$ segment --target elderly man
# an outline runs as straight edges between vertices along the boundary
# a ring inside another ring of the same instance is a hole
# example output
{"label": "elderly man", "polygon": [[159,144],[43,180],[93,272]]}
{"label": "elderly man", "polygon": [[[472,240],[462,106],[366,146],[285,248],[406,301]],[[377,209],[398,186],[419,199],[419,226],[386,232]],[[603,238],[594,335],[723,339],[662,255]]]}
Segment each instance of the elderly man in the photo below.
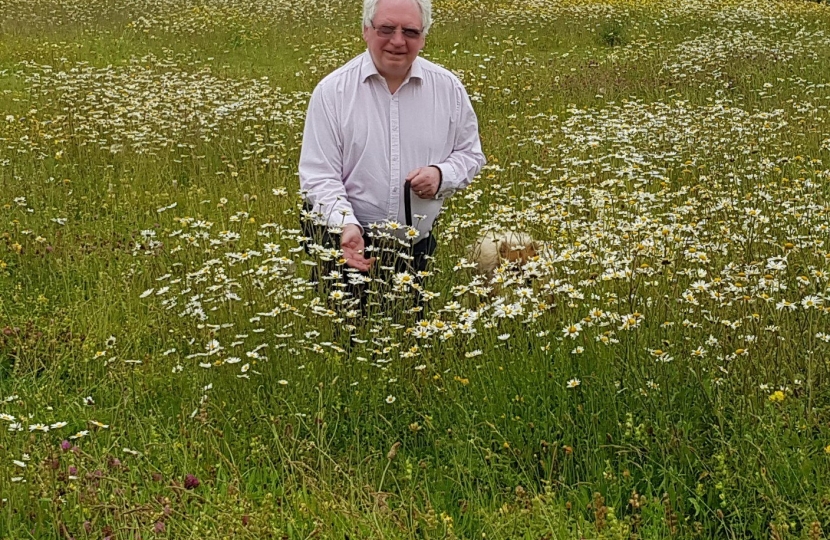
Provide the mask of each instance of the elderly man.
{"label": "elderly man", "polygon": [[[325,235],[327,241],[340,247],[347,266],[363,273],[368,272],[376,260],[364,252],[371,240],[370,227],[389,222],[411,223],[407,237],[402,226],[396,234],[402,239],[415,237],[411,261],[413,270],[423,270],[435,247],[431,232],[444,199],[468,185],[486,161],[481,149],[476,116],[464,87],[451,72],[419,57],[431,20],[431,0],[364,0],[363,35],[368,50],[325,77],[316,87],[309,103],[299,164],[300,184],[308,209],[315,213],[319,225],[339,233],[339,238]],[[407,184],[411,187],[411,194],[405,193]]]}

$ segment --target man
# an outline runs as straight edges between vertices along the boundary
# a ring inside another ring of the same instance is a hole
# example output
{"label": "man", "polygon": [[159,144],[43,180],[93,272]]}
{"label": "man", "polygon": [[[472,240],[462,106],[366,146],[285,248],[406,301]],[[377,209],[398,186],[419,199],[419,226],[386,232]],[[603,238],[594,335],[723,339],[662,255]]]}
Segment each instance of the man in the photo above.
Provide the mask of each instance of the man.
{"label": "man", "polygon": [[[363,35],[368,50],[323,79],[313,92],[308,109],[299,164],[300,186],[306,201],[306,207],[318,215],[318,224],[340,232],[340,239],[327,237],[334,244],[339,244],[346,265],[362,273],[368,272],[377,259],[365,257],[371,227],[388,222],[405,223],[410,219],[412,226],[407,237],[402,226],[396,234],[400,239],[416,237],[412,252],[415,270],[422,269],[435,246],[431,231],[444,199],[468,185],[485,163],[478,133],[477,119],[465,89],[452,73],[418,56],[431,23],[431,0],[364,0]],[[411,186],[411,195],[404,193],[407,181]]]}

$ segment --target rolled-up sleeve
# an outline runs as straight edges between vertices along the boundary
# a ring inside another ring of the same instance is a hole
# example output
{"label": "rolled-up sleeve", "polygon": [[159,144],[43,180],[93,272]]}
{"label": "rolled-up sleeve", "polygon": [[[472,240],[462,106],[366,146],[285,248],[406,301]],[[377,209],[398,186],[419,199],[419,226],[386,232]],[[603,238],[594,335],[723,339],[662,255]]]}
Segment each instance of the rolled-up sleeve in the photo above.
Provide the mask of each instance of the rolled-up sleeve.
{"label": "rolled-up sleeve", "polygon": [[313,208],[315,212],[321,213],[328,226],[342,226],[348,224],[360,225],[348,200],[343,182],[343,150],[336,110],[331,95],[324,84],[320,84],[315,89],[311,96],[305,121],[299,164],[299,173],[300,187],[306,200]]}
{"label": "rolled-up sleeve", "polygon": [[436,195],[438,199],[446,198],[455,192],[468,186],[486,163],[486,159],[482,151],[477,118],[470,99],[462,84],[458,82],[455,88],[457,108],[457,119],[453,150],[445,162],[433,164],[440,168],[442,173],[442,186]]}

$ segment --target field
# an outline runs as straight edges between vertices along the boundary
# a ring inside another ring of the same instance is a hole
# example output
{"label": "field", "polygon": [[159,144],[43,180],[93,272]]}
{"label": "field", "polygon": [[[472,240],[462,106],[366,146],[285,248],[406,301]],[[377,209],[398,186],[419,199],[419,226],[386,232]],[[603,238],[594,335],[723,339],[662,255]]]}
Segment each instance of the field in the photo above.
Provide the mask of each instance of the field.
{"label": "field", "polygon": [[[422,315],[381,301],[364,316],[308,279],[313,265],[337,256],[301,235],[297,165],[306,101],[319,78],[363,50],[358,2],[335,0],[0,0],[0,539],[194,538],[467,538],[512,539],[597,538],[825,538],[830,522],[830,5],[797,0],[562,0],[435,0],[434,21],[423,56],[454,71],[464,82],[477,112],[488,165],[469,188],[448,200],[436,231],[440,241],[431,274],[417,291],[409,275],[371,285],[377,297],[420,296],[427,303]],[[491,282],[477,275],[465,251],[478,235],[499,228],[531,233],[544,247],[524,268],[503,268]]]}

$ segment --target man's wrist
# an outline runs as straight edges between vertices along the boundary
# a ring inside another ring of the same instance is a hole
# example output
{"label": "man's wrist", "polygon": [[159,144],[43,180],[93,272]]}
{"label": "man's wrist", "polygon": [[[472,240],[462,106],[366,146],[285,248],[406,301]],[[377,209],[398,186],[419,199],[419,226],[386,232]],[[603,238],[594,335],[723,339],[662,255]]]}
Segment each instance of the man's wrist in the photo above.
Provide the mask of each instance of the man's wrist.
{"label": "man's wrist", "polygon": [[358,233],[362,235],[362,229],[359,225],[352,223],[348,223],[342,226],[341,235],[345,233],[348,229],[349,230],[353,229],[358,231]]}
{"label": "man's wrist", "polygon": [[434,168],[438,171],[439,175],[439,180],[438,184],[434,198],[437,198],[442,186],[443,182],[443,173],[441,169],[438,165],[429,165],[429,167],[433,167]]}

